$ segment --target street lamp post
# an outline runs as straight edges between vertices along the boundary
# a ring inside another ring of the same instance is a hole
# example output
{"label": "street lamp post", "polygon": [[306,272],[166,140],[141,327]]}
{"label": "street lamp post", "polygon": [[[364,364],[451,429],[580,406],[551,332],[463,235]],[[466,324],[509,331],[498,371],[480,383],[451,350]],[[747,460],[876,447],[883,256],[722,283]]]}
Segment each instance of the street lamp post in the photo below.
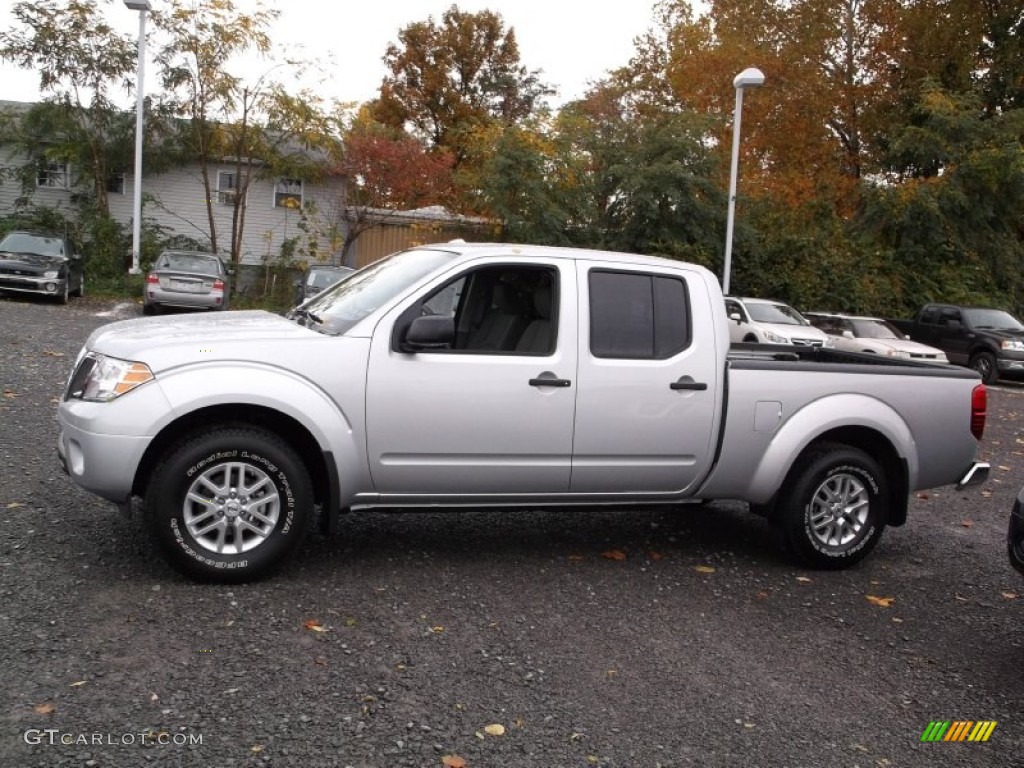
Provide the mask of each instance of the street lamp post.
{"label": "street lamp post", "polygon": [[733,83],[736,93],[729,190],[726,237],[722,288],[725,295],[729,295],[732,247],[737,189],[740,132],[743,92],[745,88],[761,86],[764,82],[764,75],[758,68],[747,68],[735,77]]}
{"label": "street lamp post", "polygon": [[139,30],[138,39],[136,125],[134,164],[133,203],[132,265],[128,274],[140,274],[141,224],[142,202],[141,184],[142,166],[144,96],[145,50],[145,29],[147,13],[153,9],[150,0],[123,0],[126,7],[139,12]]}

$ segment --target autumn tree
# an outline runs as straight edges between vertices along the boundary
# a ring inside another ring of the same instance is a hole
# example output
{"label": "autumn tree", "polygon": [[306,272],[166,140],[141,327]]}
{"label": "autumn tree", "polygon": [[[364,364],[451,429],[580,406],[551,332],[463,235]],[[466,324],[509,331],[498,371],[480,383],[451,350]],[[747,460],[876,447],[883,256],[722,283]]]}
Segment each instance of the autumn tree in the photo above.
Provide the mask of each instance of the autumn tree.
{"label": "autumn tree", "polygon": [[337,212],[344,221],[336,228],[342,231],[342,263],[351,263],[352,246],[363,233],[386,224],[407,210],[450,203],[453,192],[452,174],[454,159],[451,153],[441,148],[429,148],[419,139],[375,122],[365,108],[349,124],[343,140],[343,158],[334,169],[347,177],[346,194]]}
{"label": "autumn tree", "polygon": [[448,150],[460,165],[470,153],[468,145],[475,130],[491,121],[510,126],[533,114],[552,90],[540,81],[540,72],[522,66],[514,29],[506,29],[501,15],[490,11],[464,12],[453,4],[437,23],[432,17],[406,26],[399,33],[398,42],[389,45],[384,57],[388,72],[382,84],[374,110],[377,121],[397,129],[405,129],[434,148]]}
{"label": "autumn tree", "polygon": [[15,131],[5,131],[5,138],[32,157],[34,165],[51,160],[70,163],[74,172],[87,182],[98,212],[105,217],[109,215],[107,184],[112,171],[124,171],[126,129],[132,121],[112,105],[110,94],[113,88],[127,87],[136,62],[136,49],[133,37],[115,32],[104,19],[103,10],[108,3],[95,0],[34,0],[17,2],[12,9],[17,25],[0,33],[0,58],[38,73],[40,89],[47,101],[19,120],[21,126]]}
{"label": "autumn tree", "polygon": [[[164,36],[155,56],[168,100],[178,115],[186,119],[185,126],[178,136],[185,152],[198,163],[208,219],[208,234],[212,249],[217,252],[223,248],[215,216],[217,189],[210,170],[212,163],[228,155],[229,148],[249,153],[235,156],[246,172],[235,178],[236,188],[233,193],[233,229],[228,251],[236,264],[241,256],[241,235],[246,193],[252,180],[251,170],[254,159],[249,151],[257,129],[250,121],[265,94],[262,88],[247,89],[244,79],[229,72],[228,67],[234,57],[251,50],[264,55],[270,51],[269,25],[278,14],[259,5],[252,13],[240,12],[231,0],[172,0],[168,10],[153,11],[154,24]],[[238,116],[238,109],[242,114],[243,134],[227,135],[223,126]]]}

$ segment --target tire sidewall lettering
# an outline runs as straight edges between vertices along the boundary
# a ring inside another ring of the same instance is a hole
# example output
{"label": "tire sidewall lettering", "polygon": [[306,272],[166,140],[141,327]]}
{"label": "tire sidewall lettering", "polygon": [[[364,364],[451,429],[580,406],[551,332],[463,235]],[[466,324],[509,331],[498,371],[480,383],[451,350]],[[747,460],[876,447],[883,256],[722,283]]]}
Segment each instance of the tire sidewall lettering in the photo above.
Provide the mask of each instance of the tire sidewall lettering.
{"label": "tire sidewall lettering", "polygon": [[877,526],[875,517],[880,491],[877,480],[871,472],[859,465],[843,463],[828,468],[815,485],[815,489],[834,475],[842,473],[854,475],[868,487],[870,495],[868,519],[864,528],[859,532],[857,540],[851,545],[839,550],[823,545],[814,534],[811,524],[812,508],[813,499],[808,499],[803,509],[803,529],[806,541],[816,552],[831,559],[840,560],[854,556],[873,540]]}

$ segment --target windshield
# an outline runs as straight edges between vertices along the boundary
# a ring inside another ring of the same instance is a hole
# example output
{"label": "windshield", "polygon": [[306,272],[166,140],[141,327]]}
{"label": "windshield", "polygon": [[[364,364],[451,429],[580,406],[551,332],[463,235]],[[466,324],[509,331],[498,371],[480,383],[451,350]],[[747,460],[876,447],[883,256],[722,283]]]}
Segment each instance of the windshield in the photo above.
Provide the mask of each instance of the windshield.
{"label": "windshield", "polygon": [[744,304],[752,320],[757,322],[792,325],[810,325],[796,310],[787,305],[779,303],[755,303],[751,302]]}
{"label": "windshield", "polygon": [[978,329],[1024,331],[1024,326],[1014,317],[1005,311],[990,309],[965,309],[964,313],[966,320],[971,327]]}
{"label": "windshield", "polygon": [[214,258],[200,254],[184,253],[165,253],[160,259],[156,269],[166,269],[213,274],[220,274],[219,262]]}
{"label": "windshield", "polygon": [[30,253],[47,256],[64,256],[63,242],[61,238],[23,233],[10,233],[0,240],[0,251]]}
{"label": "windshield", "polygon": [[886,339],[890,340],[895,339],[902,340],[906,337],[900,331],[886,321],[873,319],[871,320],[853,320],[852,323],[855,337],[859,338],[880,339]]}
{"label": "windshield", "polygon": [[419,281],[423,277],[454,258],[453,252],[429,249],[414,249],[393,254],[353,274],[333,287],[302,305],[305,314],[293,311],[289,316],[298,319],[309,317],[313,319],[315,329],[328,333],[341,334]]}
{"label": "windshield", "polygon": [[319,269],[312,269],[308,275],[307,280],[307,286],[310,288],[323,289],[351,273],[351,270]]}

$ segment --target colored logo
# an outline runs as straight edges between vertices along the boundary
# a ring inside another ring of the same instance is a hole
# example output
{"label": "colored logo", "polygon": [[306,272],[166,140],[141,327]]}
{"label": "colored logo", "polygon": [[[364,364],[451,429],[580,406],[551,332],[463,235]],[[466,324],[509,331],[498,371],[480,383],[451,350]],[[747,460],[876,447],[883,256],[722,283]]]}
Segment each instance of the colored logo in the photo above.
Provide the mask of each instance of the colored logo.
{"label": "colored logo", "polygon": [[996,721],[933,721],[928,724],[921,737],[921,742],[937,742],[941,741],[954,742],[983,742],[988,741],[997,724]]}

